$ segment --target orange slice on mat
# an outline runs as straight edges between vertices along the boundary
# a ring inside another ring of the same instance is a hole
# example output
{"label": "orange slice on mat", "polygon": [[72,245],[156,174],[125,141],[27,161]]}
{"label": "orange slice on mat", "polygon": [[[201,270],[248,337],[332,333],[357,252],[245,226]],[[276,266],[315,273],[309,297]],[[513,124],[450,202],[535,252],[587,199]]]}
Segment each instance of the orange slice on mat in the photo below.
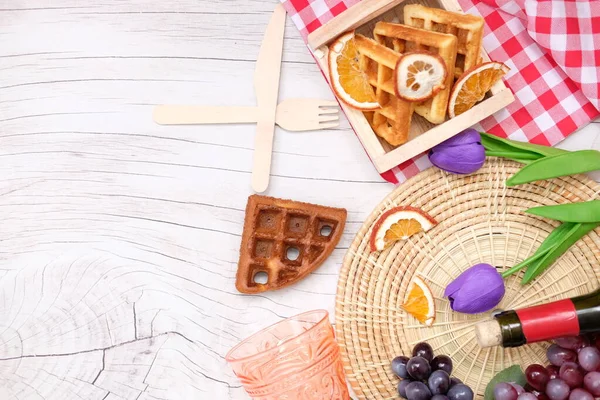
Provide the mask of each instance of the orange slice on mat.
{"label": "orange slice on mat", "polygon": [[422,231],[427,231],[437,224],[434,218],[422,210],[414,207],[406,206],[399,206],[386,211],[377,221],[371,233],[370,242],[371,251],[379,251],[388,247],[396,241],[400,240],[404,240],[413,235]]}
{"label": "orange slice on mat", "polygon": [[505,64],[498,62],[488,62],[472,68],[464,72],[462,76],[457,80],[452,90],[449,101],[448,110],[450,118],[457,116],[472,108],[475,104],[483,99],[485,95],[496,82],[510,70]]}
{"label": "orange slice on mat", "polygon": [[328,63],[330,79],[330,83],[337,97],[349,106],[361,110],[374,110],[380,108],[380,106],[376,99],[375,91],[369,83],[367,74],[361,70],[359,63],[359,54],[354,42],[354,32],[349,32],[344,34],[337,39],[329,46]]}
{"label": "orange slice on mat", "polygon": [[407,312],[415,317],[418,321],[427,326],[431,326],[435,319],[435,306],[434,297],[428,285],[420,278],[415,276],[409,288],[408,295],[405,303],[401,307]]}
{"label": "orange slice on mat", "polygon": [[406,53],[398,60],[394,74],[394,83],[396,95],[404,100],[414,102],[422,102],[432,97],[439,91],[445,87],[444,83],[447,76],[447,69],[444,61],[439,55],[432,53],[423,51]]}

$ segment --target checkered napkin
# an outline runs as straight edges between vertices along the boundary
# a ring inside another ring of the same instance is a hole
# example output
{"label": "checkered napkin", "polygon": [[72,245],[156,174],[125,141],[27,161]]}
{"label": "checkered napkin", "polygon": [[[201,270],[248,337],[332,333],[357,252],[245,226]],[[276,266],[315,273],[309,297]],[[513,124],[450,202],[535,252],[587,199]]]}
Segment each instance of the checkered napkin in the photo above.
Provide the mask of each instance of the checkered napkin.
{"label": "checkered napkin", "polygon": [[[475,128],[512,139],[547,145],[554,145],[576,130],[600,115],[600,0],[458,0],[465,12],[483,16],[485,20],[484,46],[492,60],[503,62],[512,69],[504,79],[515,95],[516,100],[506,108],[482,121]],[[281,0],[305,40],[308,34],[360,0]],[[393,183],[403,182],[431,165],[425,153],[382,174],[383,178]]]}

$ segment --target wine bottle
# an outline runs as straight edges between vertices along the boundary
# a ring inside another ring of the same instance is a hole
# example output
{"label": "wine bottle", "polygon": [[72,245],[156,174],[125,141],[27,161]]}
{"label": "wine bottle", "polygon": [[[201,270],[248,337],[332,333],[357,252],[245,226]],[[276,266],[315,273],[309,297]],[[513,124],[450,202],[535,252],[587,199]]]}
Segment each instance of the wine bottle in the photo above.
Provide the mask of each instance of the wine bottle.
{"label": "wine bottle", "polygon": [[475,326],[476,336],[481,347],[488,347],[500,345],[504,347],[517,347],[525,344],[552,339],[565,336],[576,336],[583,333],[600,332],[600,288],[592,293],[568,299],[516,310],[505,311],[495,315],[493,320],[480,323]]}

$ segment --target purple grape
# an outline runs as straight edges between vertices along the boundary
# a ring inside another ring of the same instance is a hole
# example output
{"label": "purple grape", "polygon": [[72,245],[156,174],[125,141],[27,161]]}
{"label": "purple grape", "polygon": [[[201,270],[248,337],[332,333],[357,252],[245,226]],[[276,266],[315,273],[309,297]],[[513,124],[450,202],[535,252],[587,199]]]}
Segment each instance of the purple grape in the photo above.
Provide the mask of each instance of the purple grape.
{"label": "purple grape", "polygon": [[559,374],[560,379],[564,380],[568,384],[570,388],[574,388],[581,387],[583,382],[584,375],[580,369],[579,365],[575,363],[571,362],[566,362],[560,367]]}
{"label": "purple grape", "polygon": [[402,379],[398,384],[398,392],[400,396],[401,397],[406,399],[407,398],[406,393],[406,388],[408,384],[412,382],[410,379]]}
{"label": "purple grape", "polygon": [[443,370],[438,370],[432,372],[428,379],[428,386],[431,391],[433,395],[441,394],[445,394],[448,392],[450,385],[450,378],[447,372]]}
{"label": "purple grape", "polygon": [[398,356],[393,359],[391,363],[391,368],[394,374],[400,378],[405,379],[409,377],[406,367],[407,362],[408,364],[409,358],[405,356]]}
{"label": "purple grape", "polygon": [[582,349],[588,347],[592,346],[593,347],[594,345],[588,337],[583,337],[583,342],[584,340],[582,347],[579,348],[575,351],[579,353]]}
{"label": "purple grape", "polygon": [[431,346],[427,343],[426,342],[423,342],[416,344],[413,349],[412,354],[413,357],[421,357],[425,358],[428,362],[431,362],[434,356],[433,350]]}
{"label": "purple grape", "polygon": [[528,383],[526,383],[524,387],[524,392],[537,392],[537,390]]}
{"label": "purple grape", "polygon": [[571,392],[569,396],[569,400],[594,400],[594,397],[589,392],[585,390],[580,388],[576,388]]}
{"label": "purple grape", "polygon": [[496,384],[493,391],[495,400],[517,400],[518,394],[514,387],[509,383],[503,382],[499,382],[501,383]]}
{"label": "purple grape", "polygon": [[455,377],[451,377],[450,382],[450,388],[458,384],[462,383],[463,382],[459,379]]}
{"label": "purple grape", "polygon": [[589,372],[585,375],[584,380],[584,388],[588,391],[595,397],[600,397],[600,372],[593,371],[595,372]]}
{"label": "purple grape", "polygon": [[509,382],[509,384],[514,387],[516,391],[518,395],[519,395],[527,391],[527,390],[520,385],[514,382]]}
{"label": "purple grape", "polygon": [[595,347],[587,347],[580,350],[578,356],[578,360],[581,367],[587,371],[596,371],[600,366],[600,350]]}
{"label": "purple grape", "polygon": [[569,395],[570,389],[566,382],[561,379],[551,379],[546,386],[546,393],[551,400],[566,400]]}
{"label": "purple grape", "polygon": [[574,350],[565,349],[553,343],[547,350],[547,357],[551,364],[560,367],[563,363],[568,362],[575,362],[577,359],[577,354]]}
{"label": "purple grape", "polygon": [[551,365],[546,366],[546,370],[548,371],[549,379],[554,379],[558,378],[559,372],[559,367],[555,366],[550,364]]}
{"label": "purple grape", "polygon": [[408,362],[406,366],[408,374],[415,380],[426,380],[429,376],[431,372],[431,368],[428,362],[424,357],[416,356],[411,358]]}
{"label": "purple grape", "polygon": [[432,396],[430,391],[428,387],[424,383],[417,381],[413,381],[406,386],[405,394],[407,395],[407,400],[430,400]]}
{"label": "purple grape", "polygon": [[525,392],[525,393],[520,394],[517,399],[520,400],[538,400],[538,398],[533,393],[529,393]]}
{"label": "purple grape", "polygon": [[450,388],[447,394],[448,400],[473,400],[474,396],[472,389],[463,383],[459,383]]}
{"label": "purple grape", "polygon": [[431,363],[430,363],[433,371],[438,370],[444,370],[449,375],[451,375],[453,367],[453,365],[452,361],[448,356],[444,355],[439,355],[432,359]]}
{"label": "purple grape", "polygon": [[599,349],[600,349],[600,335],[597,335],[592,341],[592,345]]}
{"label": "purple grape", "polygon": [[437,394],[439,395],[435,395],[430,399],[433,400],[449,400],[447,396],[445,395]]}
{"label": "purple grape", "polygon": [[546,385],[550,379],[549,374],[545,367],[541,365],[537,364],[531,364],[526,368],[525,373],[526,379],[528,384],[535,389],[539,391],[544,391]]}
{"label": "purple grape", "polygon": [[531,387],[531,391],[530,389],[529,392],[535,395],[538,400],[542,400],[541,399],[545,400],[549,400],[545,393],[541,392],[538,391],[532,388]]}
{"label": "purple grape", "polygon": [[561,347],[567,349],[574,350],[576,351],[582,348],[587,344],[589,345],[589,340],[583,336],[570,336],[568,337],[564,337],[555,339],[556,344]]}

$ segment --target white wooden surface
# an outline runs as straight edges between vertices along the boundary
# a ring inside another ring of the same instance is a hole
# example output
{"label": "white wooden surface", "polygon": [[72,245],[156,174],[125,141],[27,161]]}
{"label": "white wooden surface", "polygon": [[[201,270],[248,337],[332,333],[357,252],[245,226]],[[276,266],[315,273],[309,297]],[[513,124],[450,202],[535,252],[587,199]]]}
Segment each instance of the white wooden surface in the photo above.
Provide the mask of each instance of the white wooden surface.
{"label": "white wooden surface", "polygon": [[[254,105],[252,76],[262,34],[276,1],[193,0],[163,1],[0,0],[0,399],[116,400],[121,399],[248,399],[222,357],[232,345],[266,325],[308,309],[323,308],[333,311],[337,275],[344,252],[363,219],[393,187],[381,181],[346,122],[336,130],[305,133],[276,132],[270,195],[348,208],[349,220],[342,241],[326,264],[304,281],[286,290],[257,296],[242,296],[233,288],[244,209],[250,186],[254,129],[253,125],[161,127],[150,121],[153,104]],[[296,30],[288,19],[280,97],[332,97]],[[600,124],[593,124],[564,142],[567,148],[599,147]]]}

